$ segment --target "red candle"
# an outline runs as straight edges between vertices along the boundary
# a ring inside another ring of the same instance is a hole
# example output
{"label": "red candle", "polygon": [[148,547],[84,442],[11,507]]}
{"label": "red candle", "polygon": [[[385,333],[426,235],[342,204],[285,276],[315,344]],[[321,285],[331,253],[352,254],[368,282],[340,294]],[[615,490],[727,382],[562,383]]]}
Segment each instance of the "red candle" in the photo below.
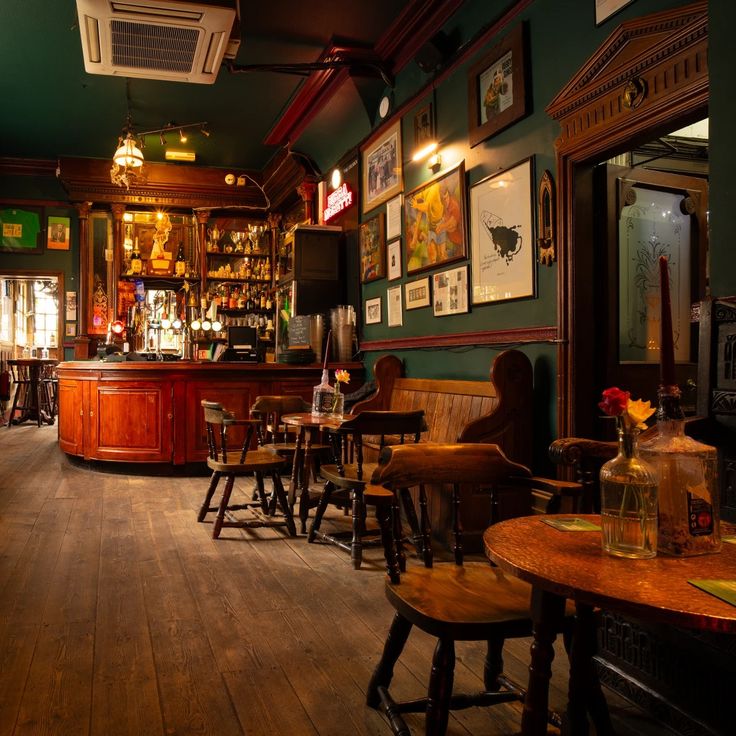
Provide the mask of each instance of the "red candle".
{"label": "red candle", "polygon": [[674,349],[671,308],[668,268],[668,258],[661,255],[659,259],[660,275],[661,300],[660,345],[660,383],[664,386],[670,386],[675,385],[675,372]]}

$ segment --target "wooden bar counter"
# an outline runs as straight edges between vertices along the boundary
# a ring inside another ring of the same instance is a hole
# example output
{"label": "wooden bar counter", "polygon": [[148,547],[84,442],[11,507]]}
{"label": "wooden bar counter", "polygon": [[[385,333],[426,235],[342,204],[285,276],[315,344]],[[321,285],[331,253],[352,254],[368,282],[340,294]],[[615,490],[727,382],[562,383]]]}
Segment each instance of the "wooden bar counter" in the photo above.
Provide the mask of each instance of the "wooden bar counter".
{"label": "wooden bar counter", "polygon": [[[176,465],[204,461],[207,455],[206,436],[200,403],[202,399],[220,402],[239,417],[247,417],[251,405],[257,395],[298,394],[311,402],[312,387],[320,382],[322,365],[254,364],[186,361],[109,363],[98,361],[72,361],[59,364],[58,421],[60,449],[65,453],[91,460],[130,462],[165,463]],[[351,391],[363,384],[364,369],[361,363],[329,364],[331,379],[335,369],[346,368],[351,374]]]}

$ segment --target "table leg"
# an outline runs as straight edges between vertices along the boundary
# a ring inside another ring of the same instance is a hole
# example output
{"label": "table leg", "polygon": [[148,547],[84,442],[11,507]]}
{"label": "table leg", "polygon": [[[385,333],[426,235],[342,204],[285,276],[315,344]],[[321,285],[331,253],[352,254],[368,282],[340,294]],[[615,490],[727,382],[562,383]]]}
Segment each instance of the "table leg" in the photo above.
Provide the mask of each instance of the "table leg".
{"label": "table leg", "polygon": [[312,434],[310,429],[306,427],[305,432],[306,435],[302,460],[300,468],[301,480],[300,507],[299,512],[301,533],[306,535],[307,529],[307,522],[309,510],[309,479],[312,456]]}
{"label": "table leg", "polygon": [[556,633],[561,630],[561,625],[564,617],[565,599],[551,593],[534,588],[532,592],[531,608],[533,624],[533,642],[531,646],[531,660],[529,668],[529,682],[522,715],[522,736],[543,736],[547,734],[548,717],[549,683],[551,676],[551,665],[554,658],[553,644],[556,638]]}
{"label": "table leg", "polygon": [[593,660],[596,649],[596,623],[593,606],[576,603],[576,615],[573,639],[570,654],[570,673],[567,710],[563,732],[576,736],[586,736],[589,732],[588,711],[594,723],[597,736],[612,736],[613,730],[606,701],[602,691]]}

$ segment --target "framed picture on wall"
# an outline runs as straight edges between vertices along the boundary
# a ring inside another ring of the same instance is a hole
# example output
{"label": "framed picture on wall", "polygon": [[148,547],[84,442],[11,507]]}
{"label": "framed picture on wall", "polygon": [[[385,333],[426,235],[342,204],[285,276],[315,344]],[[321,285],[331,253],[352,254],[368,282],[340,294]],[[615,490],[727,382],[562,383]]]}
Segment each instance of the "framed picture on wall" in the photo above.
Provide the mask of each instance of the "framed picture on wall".
{"label": "framed picture on wall", "polygon": [[464,265],[457,268],[438,273],[433,275],[433,299],[434,317],[443,316],[468,312],[468,266]]}
{"label": "framed picture on wall", "polygon": [[466,196],[464,162],[460,161],[458,165],[414,189],[404,197],[404,231],[406,239],[406,274],[412,274],[465,258],[467,254],[465,214],[465,200]]}
{"label": "framed picture on wall", "polygon": [[397,239],[387,244],[387,266],[388,280],[391,281],[401,278],[402,273],[401,254],[401,239]]}
{"label": "framed picture on wall", "polygon": [[42,236],[43,224],[42,208],[26,206],[20,207],[0,204],[0,252],[9,252],[34,254],[43,252],[43,240]]}
{"label": "framed picture on wall", "polygon": [[70,246],[70,218],[54,216],[49,215],[47,219],[47,242],[46,247],[50,250],[69,250]]}
{"label": "framed picture on wall", "polygon": [[411,282],[407,282],[404,286],[405,290],[405,301],[406,309],[410,310],[429,306],[430,302],[430,280],[428,276]]}
{"label": "framed picture on wall", "polygon": [[361,283],[365,283],[386,277],[386,256],[384,214],[380,214],[364,222],[360,226],[360,265]]}
{"label": "framed picture on wall", "polygon": [[402,290],[401,285],[387,289],[387,302],[388,326],[393,327],[402,326],[403,322],[402,309]]}
{"label": "framed picture on wall", "polygon": [[362,159],[362,198],[364,214],[402,191],[403,187],[401,121],[398,120],[361,149]]}
{"label": "framed picture on wall", "polygon": [[479,61],[470,68],[468,76],[468,99],[469,143],[471,147],[498,133],[526,115],[527,109],[527,72],[525,38],[525,29],[523,24],[519,24],[497,45]]}
{"label": "framed picture on wall", "polygon": [[482,180],[470,188],[471,257],[472,271],[472,304],[478,304],[530,297],[535,296],[535,240],[533,226],[533,171],[531,157],[506,170]]}
{"label": "framed picture on wall", "polygon": [[382,319],[381,310],[381,296],[365,300],[365,324],[376,324],[381,323]]}

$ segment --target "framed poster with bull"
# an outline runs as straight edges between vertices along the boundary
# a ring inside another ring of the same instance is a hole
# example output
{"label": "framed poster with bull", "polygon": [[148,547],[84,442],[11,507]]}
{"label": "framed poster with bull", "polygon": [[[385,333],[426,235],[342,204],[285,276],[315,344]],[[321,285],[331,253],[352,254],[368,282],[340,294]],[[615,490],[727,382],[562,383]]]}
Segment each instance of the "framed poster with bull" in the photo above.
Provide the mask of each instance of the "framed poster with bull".
{"label": "framed poster with bull", "polygon": [[470,188],[470,220],[472,279],[472,304],[479,304],[534,297],[536,288],[535,247],[533,212],[533,158],[531,157],[503,171],[481,180]]}

